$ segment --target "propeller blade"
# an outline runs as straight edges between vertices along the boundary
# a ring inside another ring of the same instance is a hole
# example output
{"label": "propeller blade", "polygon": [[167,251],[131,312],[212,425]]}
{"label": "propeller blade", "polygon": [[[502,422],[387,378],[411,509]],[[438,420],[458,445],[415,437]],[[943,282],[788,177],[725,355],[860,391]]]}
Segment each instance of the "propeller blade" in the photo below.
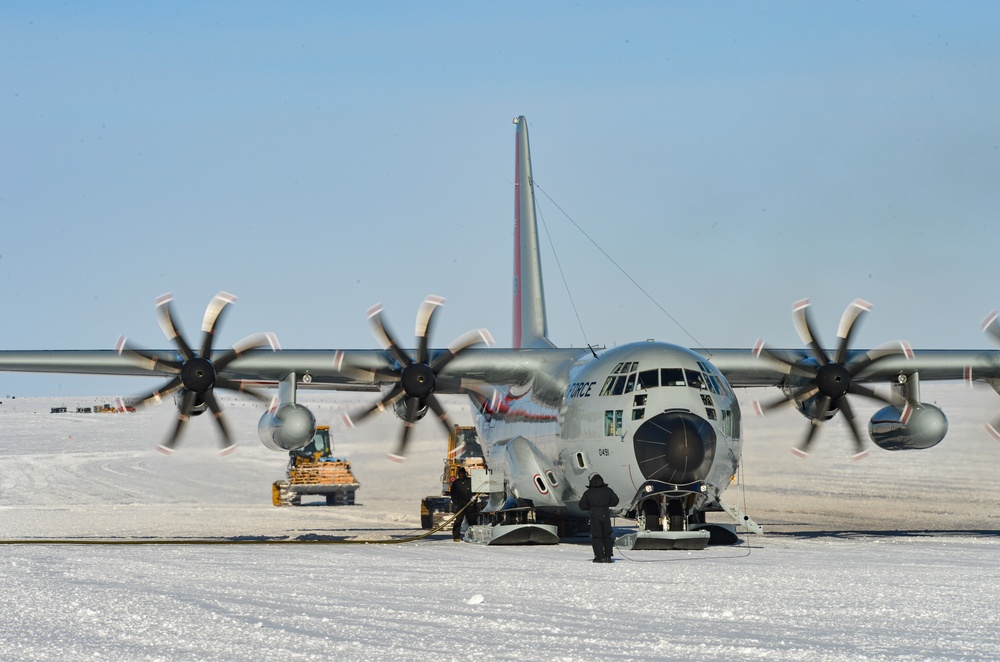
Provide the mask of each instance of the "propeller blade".
{"label": "propeller blade", "polygon": [[438,307],[444,304],[445,300],[441,297],[429,295],[423,301],[418,312],[415,327],[415,336],[419,342],[417,358],[417,362],[426,364],[429,360],[428,355],[428,342],[430,329],[434,314]]}
{"label": "propeller blade", "polygon": [[1000,442],[1000,419],[999,419],[991,423],[984,424],[984,427],[991,437],[992,437]]}
{"label": "propeller blade", "polygon": [[194,406],[197,396],[194,392],[186,391],[182,398],[175,427],[170,437],[164,443],[159,446],[159,450],[167,455],[172,454],[177,443],[184,426],[190,418],[190,414]]}
{"label": "propeller blade", "polygon": [[823,365],[830,362],[827,354],[822,348],[818,339],[813,330],[813,325],[809,311],[810,303],[810,299],[803,299],[793,304],[793,321],[800,337],[804,344],[808,345],[812,348],[814,357]]}
{"label": "propeller blade", "polygon": [[230,350],[216,361],[214,361],[214,365],[217,371],[221,371],[226,367],[234,360],[249,350],[266,346],[270,346],[273,351],[277,351],[279,347],[276,336],[272,333],[260,333],[249,336],[234,344]]}
{"label": "propeller blade", "polygon": [[203,338],[200,354],[201,357],[210,359],[212,344],[215,328],[225,308],[236,300],[235,296],[226,292],[219,292],[210,302],[206,309],[202,324]]}
{"label": "propeller blade", "polygon": [[408,355],[402,350],[389,330],[384,324],[381,319],[382,305],[378,304],[370,309],[368,315],[369,323],[373,334],[384,350],[387,350],[400,365],[404,367],[408,366],[412,361]]}
{"label": "propeller blade", "polygon": [[812,442],[819,427],[826,420],[826,416],[829,411],[830,403],[830,398],[827,396],[820,396],[818,411],[819,415],[810,421],[810,426],[805,437],[797,449],[797,454],[804,458],[808,453],[808,448]]}
{"label": "propeller blade", "polygon": [[387,459],[396,462],[403,462],[405,459],[405,448],[408,442],[408,439],[415,424],[405,420],[399,444],[397,448],[397,452],[387,454]]}
{"label": "propeller blade", "polygon": [[467,349],[479,344],[493,345],[494,341],[489,332],[485,329],[479,329],[467,332],[451,343],[445,351],[438,355],[430,366],[435,375],[444,368],[448,363]]}
{"label": "propeller blade", "polygon": [[400,379],[400,374],[398,370],[387,368],[366,368],[355,365],[349,360],[344,351],[337,351],[334,360],[334,366],[336,370],[342,374],[353,378],[363,382],[398,382]]}
{"label": "propeller blade", "polygon": [[895,341],[883,344],[866,352],[863,358],[848,366],[847,367],[852,378],[877,363],[887,358],[897,356],[902,356],[908,360],[913,359],[915,355],[909,343],[905,341]]}
{"label": "propeller blade", "polygon": [[427,405],[435,414],[443,426],[447,434],[451,435],[452,427],[447,414],[437,398],[432,394],[424,398]]}
{"label": "propeller blade", "polygon": [[891,400],[883,396],[867,386],[853,382],[852,381],[848,389],[848,393],[854,394],[874,400],[891,406],[896,404]]}
{"label": "propeller blade", "polygon": [[850,341],[856,327],[856,324],[861,315],[871,310],[873,304],[858,298],[853,301],[845,310],[841,319],[838,329],[837,335],[841,340],[834,361],[843,364],[846,357]]}
{"label": "propeller blade", "polygon": [[759,339],[753,349],[754,355],[759,359],[768,361],[776,365],[771,366],[777,370],[785,374],[794,375],[811,379],[816,377],[817,371],[815,367],[807,365],[801,365],[787,360],[779,356],[771,351],[763,340]]}
{"label": "propeller blade", "polygon": [[997,311],[991,311],[991,313],[986,316],[981,324],[981,330],[985,333],[993,338],[996,342],[1000,343],[1000,322],[998,322],[998,315]]}
{"label": "propeller blade", "polygon": [[167,339],[173,341],[177,346],[185,360],[189,360],[195,356],[193,352],[186,342],[182,335],[173,321],[172,303],[173,297],[170,292],[159,297],[156,302],[158,321]]}
{"label": "propeller blade", "polygon": [[865,452],[864,443],[857,427],[853,410],[847,397],[842,397],[838,399],[837,404],[839,410],[847,420],[854,441],[856,452],[855,458],[859,459]]}
{"label": "propeller blade", "polygon": [[[993,342],[1000,343],[1000,322],[998,322],[998,313],[994,310],[989,313],[984,319],[981,324],[981,330],[992,338]],[[991,437],[1000,441],[1000,419],[990,423],[985,423],[984,427]],[[964,371],[964,376],[971,389],[973,386],[972,367],[966,367]]]}
{"label": "propeller blade", "polygon": [[419,400],[415,398],[406,398],[405,403],[404,425],[399,444],[396,453],[391,455],[397,461],[402,461],[405,457],[405,452],[409,437],[416,423],[415,419],[420,406]]}
{"label": "propeller blade", "polygon": [[214,389],[210,389],[201,395],[203,400],[211,412],[222,434],[220,455],[226,455],[231,453],[235,450],[235,446],[228,429],[222,409],[214,395]]}
{"label": "propeller blade", "polygon": [[162,372],[179,373],[182,365],[180,362],[163,359],[145,350],[140,349],[131,345],[127,340],[125,336],[120,336],[115,347],[115,351],[138,367],[153,372]]}
{"label": "propeller blade", "polygon": [[158,404],[161,401],[177,392],[182,386],[182,379],[178,376],[168,381],[164,386],[136,399],[137,404],[141,406],[145,406],[151,402]]}
{"label": "propeller blade", "polygon": [[764,416],[765,413],[779,407],[796,402],[801,402],[807,400],[819,391],[818,387],[812,382],[801,387],[792,393],[788,395],[783,394],[781,397],[766,403],[762,403],[759,401],[754,400],[754,408],[758,416]]}
{"label": "propeller blade", "polygon": [[352,415],[347,412],[342,413],[342,417],[346,425],[352,428],[358,423],[376,412],[383,412],[396,403],[401,398],[405,395],[402,385],[397,383],[392,388],[384,397],[371,406],[357,413]]}

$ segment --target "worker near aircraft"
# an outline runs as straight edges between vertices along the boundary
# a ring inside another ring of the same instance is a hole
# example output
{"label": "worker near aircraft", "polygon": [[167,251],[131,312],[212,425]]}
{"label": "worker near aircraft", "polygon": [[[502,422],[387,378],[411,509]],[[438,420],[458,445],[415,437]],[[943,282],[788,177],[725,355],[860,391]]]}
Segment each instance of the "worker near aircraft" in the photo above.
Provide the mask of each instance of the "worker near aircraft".
{"label": "worker near aircraft", "polygon": [[595,563],[611,563],[613,554],[613,541],[610,508],[619,504],[619,498],[612,488],[605,483],[601,475],[595,473],[591,478],[587,488],[579,502],[579,509],[589,512],[592,542]]}
{"label": "worker near aircraft", "polygon": [[467,522],[470,527],[477,524],[478,514],[478,507],[467,470],[463,467],[458,467],[456,477],[452,483],[449,492],[456,513],[464,508],[460,515],[455,518],[452,529],[453,541],[457,542],[461,540],[461,531],[463,521]]}

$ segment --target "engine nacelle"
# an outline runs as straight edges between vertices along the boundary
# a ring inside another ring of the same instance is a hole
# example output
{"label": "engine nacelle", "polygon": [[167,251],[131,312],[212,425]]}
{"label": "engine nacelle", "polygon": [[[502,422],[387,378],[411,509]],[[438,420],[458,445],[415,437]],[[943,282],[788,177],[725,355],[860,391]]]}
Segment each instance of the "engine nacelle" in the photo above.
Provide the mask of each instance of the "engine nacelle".
{"label": "engine nacelle", "polygon": [[908,419],[904,424],[901,420],[903,410],[899,407],[888,406],[881,409],[872,416],[868,428],[869,436],[876,445],[886,450],[915,450],[929,448],[939,443],[945,437],[948,427],[947,419],[942,410],[932,405],[921,403],[912,407]]}
{"label": "engine nacelle", "polygon": [[263,444],[270,449],[276,451],[291,451],[303,448],[312,440],[316,430],[316,419],[310,410],[302,405],[291,403],[280,404],[275,410],[268,410],[261,418],[258,425],[258,434]]}
{"label": "engine nacelle", "polygon": [[[793,400],[793,406],[804,416],[810,420],[815,420],[819,418],[819,403],[820,397],[818,394],[801,401]],[[839,409],[830,403],[826,414],[822,421],[830,420],[838,413]],[[790,388],[784,390],[787,397],[791,398],[796,389]]]}
{"label": "engine nacelle", "polygon": [[[394,413],[399,419],[405,421],[406,419],[406,398],[401,398],[394,404]],[[428,410],[427,404],[418,408],[412,420],[416,422],[422,419],[426,414]]]}
{"label": "engine nacelle", "polygon": [[[207,407],[204,401],[198,396],[188,415],[192,417],[200,415],[206,411]],[[183,388],[175,393],[174,398],[174,404],[178,411],[182,411],[182,403],[184,395],[188,392]]]}

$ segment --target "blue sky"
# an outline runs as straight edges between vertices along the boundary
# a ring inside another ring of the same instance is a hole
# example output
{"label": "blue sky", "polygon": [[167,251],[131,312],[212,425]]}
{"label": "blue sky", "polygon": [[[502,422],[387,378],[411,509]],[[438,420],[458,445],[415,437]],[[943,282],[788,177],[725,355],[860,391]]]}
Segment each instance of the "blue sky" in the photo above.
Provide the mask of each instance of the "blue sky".
{"label": "blue sky", "polygon": [[[286,348],[374,348],[365,319],[366,308],[381,301],[397,334],[408,339],[418,305],[428,292],[447,297],[433,340],[440,347],[468,328],[487,326],[502,345],[510,342],[514,115],[528,117],[536,182],[684,327],[690,336],[647,299],[542,195],[543,251],[551,337],[560,345],[616,344],[649,338],[714,347],[750,347],[759,336],[776,346],[800,346],[789,316],[792,302],[809,296],[825,343],[832,344],[841,311],[856,296],[876,304],[857,336],[858,347],[903,337],[919,348],[989,347],[977,324],[1000,300],[995,263],[1000,230],[1000,6],[995,3],[291,3],[31,3],[6,3],[0,11],[0,347],[7,349],[110,349],[120,333],[147,347],[167,346],[153,315],[155,296],[172,291],[184,331],[196,337],[206,302],[220,289],[241,297],[220,328],[220,345],[261,330],[276,332]],[[144,391],[145,380],[0,374],[0,396]]]}

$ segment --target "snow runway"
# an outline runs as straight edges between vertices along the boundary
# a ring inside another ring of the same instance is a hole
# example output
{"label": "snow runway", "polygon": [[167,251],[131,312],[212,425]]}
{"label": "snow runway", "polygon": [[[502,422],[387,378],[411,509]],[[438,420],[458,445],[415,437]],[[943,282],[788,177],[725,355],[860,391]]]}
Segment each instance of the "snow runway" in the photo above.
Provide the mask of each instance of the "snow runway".
{"label": "snow runway", "polygon": [[[592,565],[586,542],[548,547],[489,548],[452,543],[446,534],[403,545],[256,544],[64,545],[7,545],[1,546],[0,657],[13,660],[140,659],[556,659],[745,659],[836,660],[1000,658],[1000,536],[997,531],[999,446],[976,429],[996,401],[949,385],[942,398],[953,428],[941,446],[922,453],[878,453],[864,464],[844,461],[849,445],[832,424],[823,429],[816,454],[804,463],[787,453],[806,423],[796,415],[746,420],[744,492],[730,492],[768,532],[739,547],[690,552],[629,552],[612,565]],[[233,430],[247,439],[232,458],[215,458],[210,421],[193,420],[177,455],[167,458],[152,451],[174,413],[167,407],[130,415],[49,415],[49,406],[75,404],[75,398],[3,401],[0,418],[0,538],[152,539],[156,538],[287,539],[327,536],[375,540],[418,533],[418,498],[437,492],[443,446],[433,425],[419,425],[412,456],[402,466],[382,460],[399,430],[390,416],[352,432],[336,427],[337,414],[358,395],[306,394],[321,423],[333,423],[338,451],[349,457],[362,484],[356,507],[273,508],[269,486],[284,470],[284,459],[254,442],[258,410],[239,401],[226,401]]]}

